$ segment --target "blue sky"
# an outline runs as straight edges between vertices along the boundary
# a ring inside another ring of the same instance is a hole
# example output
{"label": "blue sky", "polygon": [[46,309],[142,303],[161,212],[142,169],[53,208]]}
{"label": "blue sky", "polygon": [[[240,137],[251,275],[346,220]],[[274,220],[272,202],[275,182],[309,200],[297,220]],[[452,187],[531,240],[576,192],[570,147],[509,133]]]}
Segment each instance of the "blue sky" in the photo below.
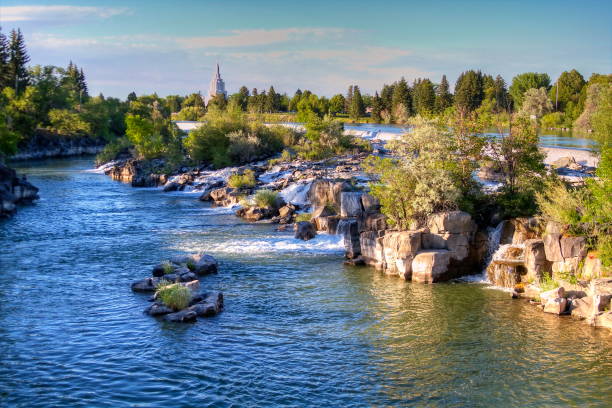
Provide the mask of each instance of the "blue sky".
{"label": "blue sky", "polygon": [[342,92],[353,82],[369,93],[404,76],[410,81],[418,77],[429,77],[436,83],[445,73],[451,83],[465,69],[480,69],[493,75],[502,74],[508,83],[515,74],[528,71],[547,72],[554,80],[562,71],[576,68],[587,78],[593,72],[612,73],[612,2],[608,1],[378,1],[269,1],[209,0],[173,1],[140,0],[108,1],[54,1],[0,0],[0,23],[4,32],[17,27],[22,28],[34,64],[66,65],[70,59],[85,69],[91,93],[122,97],[133,90],[140,94],[156,92],[161,95],[205,92],[216,61],[220,61],[222,74],[231,93],[243,85],[261,89],[274,85],[276,90],[292,94],[298,87],[327,95]]}

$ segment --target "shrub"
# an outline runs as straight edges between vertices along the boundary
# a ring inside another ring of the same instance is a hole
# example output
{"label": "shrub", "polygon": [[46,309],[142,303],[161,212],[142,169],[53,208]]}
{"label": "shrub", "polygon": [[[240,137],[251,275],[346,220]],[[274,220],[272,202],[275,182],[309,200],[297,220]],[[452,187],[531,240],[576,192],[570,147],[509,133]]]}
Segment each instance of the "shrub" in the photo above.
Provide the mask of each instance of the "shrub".
{"label": "shrub", "polygon": [[231,175],[228,180],[228,186],[234,188],[240,189],[245,188],[251,188],[255,187],[256,183],[255,174],[252,170],[247,169],[241,174],[236,173]]}
{"label": "shrub", "polygon": [[81,114],[64,109],[51,109],[48,114],[51,125],[51,129],[61,134],[68,135],[90,135],[92,132],[90,124],[84,120]]}
{"label": "shrub", "polygon": [[539,286],[542,292],[550,291],[559,287],[559,283],[550,276],[546,274],[545,275],[544,274],[540,280],[539,285]]}
{"label": "shrub", "polygon": [[278,193],[270,190],[265,189],[261,189],[256,192],[254,199],[255,204],[259,207],[268,207],[270,208],[275,207],[278,199]]}
{"label": "shrub", "polygon": [[312,214],[310,213],[298,213],[295,218],[295,222],[307,221],[310,222],[312,218]]}
{"label": "shrub", "polygon": [[126,137],[122,137],[114,140],[107,144],[104,148],[96,157],[96,164],[99,165],[118,159],[116,158],[122,153],[127,153],[133,145]]}
{"label": "shrub", "polygon": [[169,262],[165,262],[164,261],[163,266],[164,275],[173,273],[175,270],[174,266]]}
{"label": "shrub", "polygon": [[170,284],[163,284],[157,287],[156,297],[162,301],[167,306],[175,310],[182,310],[188,306],[192,298],[192,293],[189,288],[176,283]]}

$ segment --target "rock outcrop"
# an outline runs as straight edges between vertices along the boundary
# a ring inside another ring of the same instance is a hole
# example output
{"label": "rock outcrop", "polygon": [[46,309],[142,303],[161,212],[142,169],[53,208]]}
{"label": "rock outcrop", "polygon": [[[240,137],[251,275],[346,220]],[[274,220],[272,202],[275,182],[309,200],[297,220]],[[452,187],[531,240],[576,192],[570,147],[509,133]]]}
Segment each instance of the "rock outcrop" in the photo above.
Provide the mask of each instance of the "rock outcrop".
{"label": "rock outcrop", "polygon": [[27,181],[25,176],[19,178],[14,170],[0,163],[0,218],[11,216],[16,210],[18,205],[23,204],[28,204],[39,198],[38,193],[39,189]]}
{"label": "rock outcrop", "polygon": [[160,185],[164,185],[167,181],[167,177],[163,170],[164,164],[163,160],[153,160],[149,161],[132,159],[128,159],[116,163],[105,171],[105,174],[109,176],[114,180],[130,184],[134,187],[155,187]]}
{"label": "rock outcrop", "polygon": [[63,136],[41,129],[37,129],[34,134],[25,141],[19,144],[18,153],[10,157],[11,160],[30,160],[51,158],[98,154],[104,149],[105,141],[100,139],[85,137],[79,137]]}

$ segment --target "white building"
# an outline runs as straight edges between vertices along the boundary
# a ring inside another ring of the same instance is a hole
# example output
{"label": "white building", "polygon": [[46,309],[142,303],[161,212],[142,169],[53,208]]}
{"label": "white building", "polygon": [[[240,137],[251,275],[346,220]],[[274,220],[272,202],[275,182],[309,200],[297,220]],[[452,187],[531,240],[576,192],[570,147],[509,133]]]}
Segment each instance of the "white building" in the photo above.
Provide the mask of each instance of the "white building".
{"label": "white building", "polygon": [[219,65],[217,62],[216,67],[216,72],[214,73],[209,86],[209,90],[204,102],[208,105],[208,103],[217,95],[223,95],[227,98],[227,92],[225,89],[225,84],[220,75]]}

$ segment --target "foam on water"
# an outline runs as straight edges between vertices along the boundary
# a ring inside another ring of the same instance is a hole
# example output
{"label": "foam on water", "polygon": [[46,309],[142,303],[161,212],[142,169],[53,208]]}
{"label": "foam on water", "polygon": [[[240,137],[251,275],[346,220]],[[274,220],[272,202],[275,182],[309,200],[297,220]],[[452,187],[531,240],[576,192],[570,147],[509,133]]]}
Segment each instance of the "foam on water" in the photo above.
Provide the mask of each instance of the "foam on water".
{"label": "foam on water", "polygon": [[313,182],[310,181],[305,183],[298,183],[292,184],[287,187],[280,192],[281,197],[288,203],[303,206],[309,204],[308,193]]}

